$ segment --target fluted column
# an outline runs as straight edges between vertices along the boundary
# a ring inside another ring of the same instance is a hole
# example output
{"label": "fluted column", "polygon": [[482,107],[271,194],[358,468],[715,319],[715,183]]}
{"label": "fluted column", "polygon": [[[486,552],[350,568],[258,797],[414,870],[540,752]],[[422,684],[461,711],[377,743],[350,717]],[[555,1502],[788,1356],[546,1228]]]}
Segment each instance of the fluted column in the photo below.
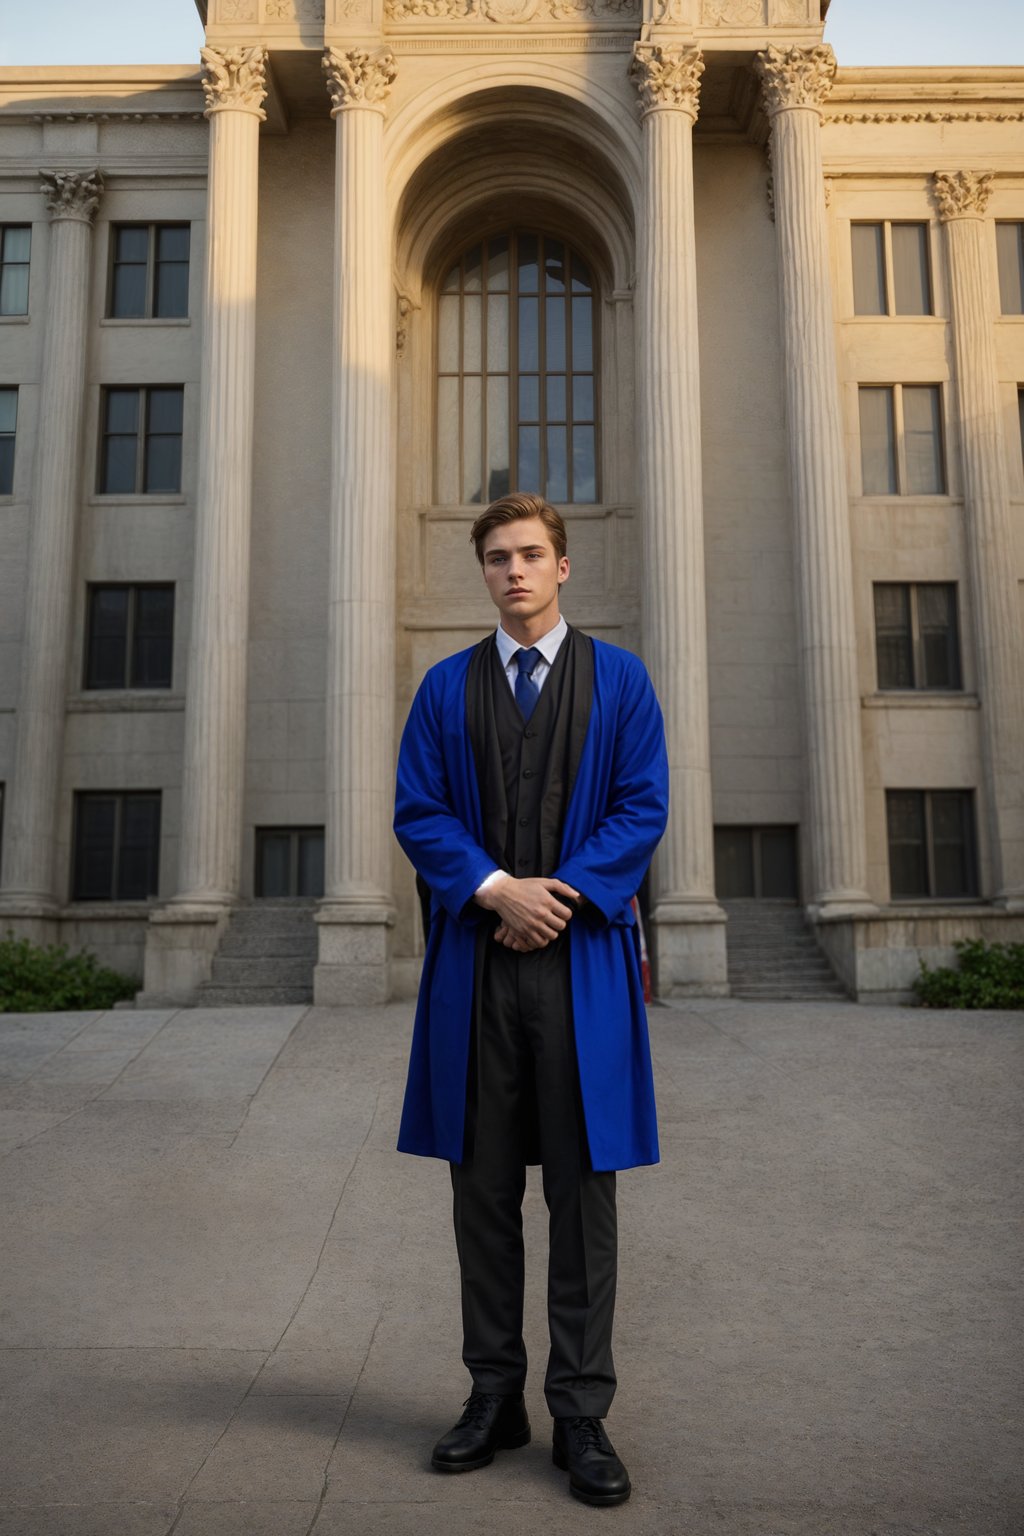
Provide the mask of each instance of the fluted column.
{"label": "fluted column", "polygon": [[990,194],[991,176],[961,171],[936,173],[933,179],[934,198],[944,227],[948,263],[963,480],[981,730],[985,804],[993,887],[997,900],[1024,911],[1024,690],[1015,555],[992,323],[997,307],[990,283],[984,218]]}
{"label": "fluted column", "polygon": [[200,426],[192,623],[187,679],[180,866],[178,903],[221,906],[234,901],[239,891],[244,777],[254,381],[259,126],[264,114],[266,52],[261,47],[202,50],[207,117],[210,123]]}
{"label": "fluted column", "polygon": [[657,985],[662,996],[726,991],[724,915],[715,903],[708,691],[692,136],[704,63],[698,48],[638,42],[630,71],[640,95],[644,148],[644,191],[639,272],[639,391],[643,533],[643,648],[664,711],[670,775],[670,819],[653,871]]}
{"label": "fluted column", "polygon": [[810,904],[826,917],[868,909],[864,785],[848,501],[829,267],[820,132],[820,109],[831,88],[836,66],[831,47],[808,48],[768,49],[756,58],[771,126],[789,464],[794,522],[804,745],[807,768],[804,834],[809,843],[811,883]]}
{"label": "fluted column", "polygon": [[44,172],[41,179],[51,222],[37,442],[31,509],[25,623],[14,771],[6,808],[3,905],[44,910],[58,906],[55,853],[68,671],[68,620],[72,607],[74,549],[78,506],[87,338],[92,224],[103,186],[99,172]]}
{"label": "fluted column", "polygon": [[395,568],[390,385],[393,343],[389,302],[391,268],[385,198],[384,113],[396,66],[390,50],[328,50],[323,59],[336,127],[333,399],[326,774],[327,780],[325,899],[320,912],[320,960],[314,977],[317,1002],[377,1001],[388,994],[388,930],[393,920],[390,887],[394,685]]}

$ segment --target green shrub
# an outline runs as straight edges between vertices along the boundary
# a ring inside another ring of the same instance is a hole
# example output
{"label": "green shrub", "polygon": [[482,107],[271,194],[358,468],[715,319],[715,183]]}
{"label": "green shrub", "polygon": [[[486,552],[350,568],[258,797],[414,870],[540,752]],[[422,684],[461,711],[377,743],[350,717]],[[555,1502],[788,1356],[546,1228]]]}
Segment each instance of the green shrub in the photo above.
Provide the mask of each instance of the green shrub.
{"label": "green shrub", "polygon": [[26,939],[18,940],[10,932],[0,943],[0,1012],[37,1012],[106,1009],[118,1001],[133,996],[139,985],[136,980],[100,966],[95,955],[89,952],[69,953],[66,945],[37,946]]}
{"label": "green shrub", "polygon": [[1024,1009],[1024,943],[988,943],[980,939],[958,941],[954,945],[960,966],[931,968],[921,960],[921,974],[913,984],[923,1006],[937,1008],[994,1009]]}

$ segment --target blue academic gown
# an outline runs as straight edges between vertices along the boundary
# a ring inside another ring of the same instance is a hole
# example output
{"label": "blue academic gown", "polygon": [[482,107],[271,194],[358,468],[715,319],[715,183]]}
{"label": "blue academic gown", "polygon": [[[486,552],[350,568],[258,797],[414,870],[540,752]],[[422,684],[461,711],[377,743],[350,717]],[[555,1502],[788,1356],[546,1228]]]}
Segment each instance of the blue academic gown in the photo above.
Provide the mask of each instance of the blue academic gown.
{"label": "blue academic gown", "polygon": [[[574,1025],[584,1117],[592,1167],[598,1172],[656,1163],[659,1157],[651,1060],[634,916],[631,903],[666,824],[668,803],[668,769],[661,712],[645,667],[632,653],[594,639],[593,704],[584,747],[565,818],[560,863],[552,875],[581,891],[599,911],[573,917],[569,927]],[[398,1148],[403,1152],[462,1161],[477,928],[482,912],[470,899],[483,880],[498,867],[484,848],[478,782],[467,719],[466,684],[472,646],[431,668],[416,694],[400,745],[394,828],[400,844],[433,893],[432,916],[418,1000]]]}

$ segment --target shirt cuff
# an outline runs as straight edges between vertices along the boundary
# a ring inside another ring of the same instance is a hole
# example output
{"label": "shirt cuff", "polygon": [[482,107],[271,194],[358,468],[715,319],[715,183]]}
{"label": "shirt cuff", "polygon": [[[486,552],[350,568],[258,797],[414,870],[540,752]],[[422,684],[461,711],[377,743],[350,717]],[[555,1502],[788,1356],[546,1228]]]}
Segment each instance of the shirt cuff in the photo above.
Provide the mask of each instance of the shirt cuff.
{"label": "shirt cuff", "polygon": [[474,897],[478,896],[482,892],[499,879],[504,877],[505,872],[499,869],[491,872],[477,888],[474,892]]}

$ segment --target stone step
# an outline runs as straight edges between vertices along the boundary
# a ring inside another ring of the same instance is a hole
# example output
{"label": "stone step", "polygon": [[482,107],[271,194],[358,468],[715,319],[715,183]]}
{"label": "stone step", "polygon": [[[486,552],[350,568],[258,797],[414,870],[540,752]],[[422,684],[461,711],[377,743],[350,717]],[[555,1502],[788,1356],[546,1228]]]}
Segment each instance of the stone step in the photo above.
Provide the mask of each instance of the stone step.
{"label": "stone step", "polygon": [[199,993],[198,1005],[208,1007],[231,1006],[262,1006],[312,1003],[312,987],[286,986],[223,986],[205,982]]}
{"label": "stone step", "polygon": [[212,962],[211,983],[218,986],[255,986],[312,987],[313,962],[308,958],[279,958],[225,957],[219,952]]}
{"label": "stone step", "polygon": [[230,958],[257,957],[308,958],[314,963],[317,956],[317,934],[311,923],[309,932],[294,932],[274,933],[239,931],[232,925],[227,929],[218,951],[218,957]]}
{"label": "stone step", "polygon": [[310,903],[293,906],[275,905],[262,906],[258,905],[239,907],[232,910],[228,929],[244,933],[262,933],[285,934],[315,932],[314,905]]}

